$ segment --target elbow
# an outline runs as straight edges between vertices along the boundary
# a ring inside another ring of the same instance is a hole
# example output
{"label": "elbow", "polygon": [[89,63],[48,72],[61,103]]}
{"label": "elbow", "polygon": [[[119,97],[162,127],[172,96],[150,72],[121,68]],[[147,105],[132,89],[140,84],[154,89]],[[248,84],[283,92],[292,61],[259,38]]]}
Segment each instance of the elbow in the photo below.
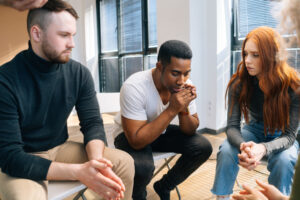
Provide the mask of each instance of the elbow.
{"label": "elbow", "polygon": [[145,148],[146,145],[142,144],[140,143],[142,142],[131,140],[129,140],[129,143],[131,147],[135,150],[140,150],[144,148]]}
{"label": "elbow", "polygon": [[135,150],[139,150],[143,149],[146,145],[147,144],[142,143],[140,139],[139,138],[135,136],[130,136],[132,137],[126,137],[130,146]]}

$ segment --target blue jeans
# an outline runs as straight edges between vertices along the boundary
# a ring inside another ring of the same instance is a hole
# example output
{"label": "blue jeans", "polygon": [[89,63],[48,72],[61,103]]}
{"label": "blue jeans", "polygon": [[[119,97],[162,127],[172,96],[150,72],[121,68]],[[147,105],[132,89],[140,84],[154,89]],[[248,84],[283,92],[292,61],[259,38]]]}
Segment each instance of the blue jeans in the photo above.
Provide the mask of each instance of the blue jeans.
{"label": "blue jeans", "polygon": [[[296,140],[293,145],[287,149],[280,152],[275,153],[271,153],[268,157],[268,163],[267,168],[270,173],[268,180],[269,183],[275,186],[285,195],[289,195],[291,191],[291,186],[294,173],[294,167],[297,161],[299,145]],[[217,156],[217,160],[216,173],[213,187],[211,192],[217,195],[227,195],[232,194],[233,190],[232,190],[239,170],[238,161],[238,157],[237,155],[240,151],[229,143],[227,138],[220,147]],[[281,131],[276,131],[273,136],[269,132],[265,138],[264,131],[264,126],[262,122],[257,122],[253,121],[248,124],[244,126],[241,131],[242,136],[245,141],[252,141],[256,143],[268,142],[272,140],[281,135]]]}

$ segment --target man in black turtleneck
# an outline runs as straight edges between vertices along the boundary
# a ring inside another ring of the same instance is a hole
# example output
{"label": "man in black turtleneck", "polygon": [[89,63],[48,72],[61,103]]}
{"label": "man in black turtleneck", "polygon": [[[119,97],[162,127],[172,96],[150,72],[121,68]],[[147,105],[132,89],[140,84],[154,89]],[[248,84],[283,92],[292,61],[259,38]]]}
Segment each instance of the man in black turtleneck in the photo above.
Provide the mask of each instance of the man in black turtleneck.
{"label": "man in black turtleneck", "polygon": [[[0,67],[0,195],[2,200],[9,199],[47,199],[47,191],[44,180],[79,180],[100,195],[106,198],[117,199],[121,198],[130,199],[132,191],[134,171],[133,160],[127,153],[117,150],[106,148],[104,144],[105,136],[102,119],[100,115],[93,81],[89,70],[77,62],[70,59],[70,54],[74,44],[73,37],[76,32],[76,25],[77,13],[69,4],[61,0],[50,0],[41,8],[32,10],[28,13],[27,26],[30,38],[29,48],[17,55],[14,59]],[[80,122],[81,130],[84,136],[84,144],[66,141],[68,137],[66,121],[74,105],[77,111]]]}

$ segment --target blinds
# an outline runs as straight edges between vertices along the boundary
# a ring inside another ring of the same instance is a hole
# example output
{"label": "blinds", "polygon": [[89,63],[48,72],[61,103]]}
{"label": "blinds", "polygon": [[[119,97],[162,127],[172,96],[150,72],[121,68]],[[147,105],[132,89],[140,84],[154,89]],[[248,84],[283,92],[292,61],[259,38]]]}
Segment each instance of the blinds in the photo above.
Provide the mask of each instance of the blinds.
{"label": "blinds", "polygon": [[102,0],[100,3],[100,10],[101,36],[101,52],[105,53],[106,52],[118,51],[117,36],[117,12],[116,1],[114,0]]}
{"label": "blinds", "polygon": [[277,28],[276,27],[278,23],[274,18],[271,12],[272,8],[279,2],[276,2],[268,0],[238,0],[237,18],[238,22],[238,39],[244,39],[249,32],[254,29],[260,26],[268,26],[273,28]]}
{"label": "blinds", "polygon": [[121,25],[120,29],[121,37],[121,53],[135,52],[142,51],[142,14],[141,1],[139,0],[121,0],[120,3],[120,15]]}

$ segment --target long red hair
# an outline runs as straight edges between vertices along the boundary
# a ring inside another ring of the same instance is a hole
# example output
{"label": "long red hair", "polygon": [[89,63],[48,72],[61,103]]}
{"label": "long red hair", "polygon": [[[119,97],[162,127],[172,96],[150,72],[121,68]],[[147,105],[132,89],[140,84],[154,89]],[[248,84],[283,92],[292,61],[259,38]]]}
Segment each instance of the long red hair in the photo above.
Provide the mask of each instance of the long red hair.
{"label": "long red hair", "polygon": [[[245,55],[244,51],[245,45],[249,39],[256,43],[261,63],[262,70],[259,81],[259,86],[264,94],[263,114],[264,124],[264,132],[267,133],[267,128],[269,132],[274,133],[276,129],[284,131],[289,125],[289,118],[290,104],[291,100],[288,91],[290,87],[294,92],[299,93],[300,83],[299,73],[287,64],[287,59],[284,55],[285,51],[282,44],[282,39],[278,33],[271,28],[267,27],[260,27],[251,31],[246,37],[242,45],[242,60],[238,65],[236,73],[231,77],[226,90],[226,97],[230,86],[234,94],[238,88],[240,91],[238,101],[241,111],[247,123],[249,123],[248,110],[252,93],[254,77],[250,76],[246,68],[245,61]],[[230,107],[230,113],[232,113],[232,106]],[[234,101],[233,97],[231,101]],[[230,103],[233,105],[234,102]]]}

